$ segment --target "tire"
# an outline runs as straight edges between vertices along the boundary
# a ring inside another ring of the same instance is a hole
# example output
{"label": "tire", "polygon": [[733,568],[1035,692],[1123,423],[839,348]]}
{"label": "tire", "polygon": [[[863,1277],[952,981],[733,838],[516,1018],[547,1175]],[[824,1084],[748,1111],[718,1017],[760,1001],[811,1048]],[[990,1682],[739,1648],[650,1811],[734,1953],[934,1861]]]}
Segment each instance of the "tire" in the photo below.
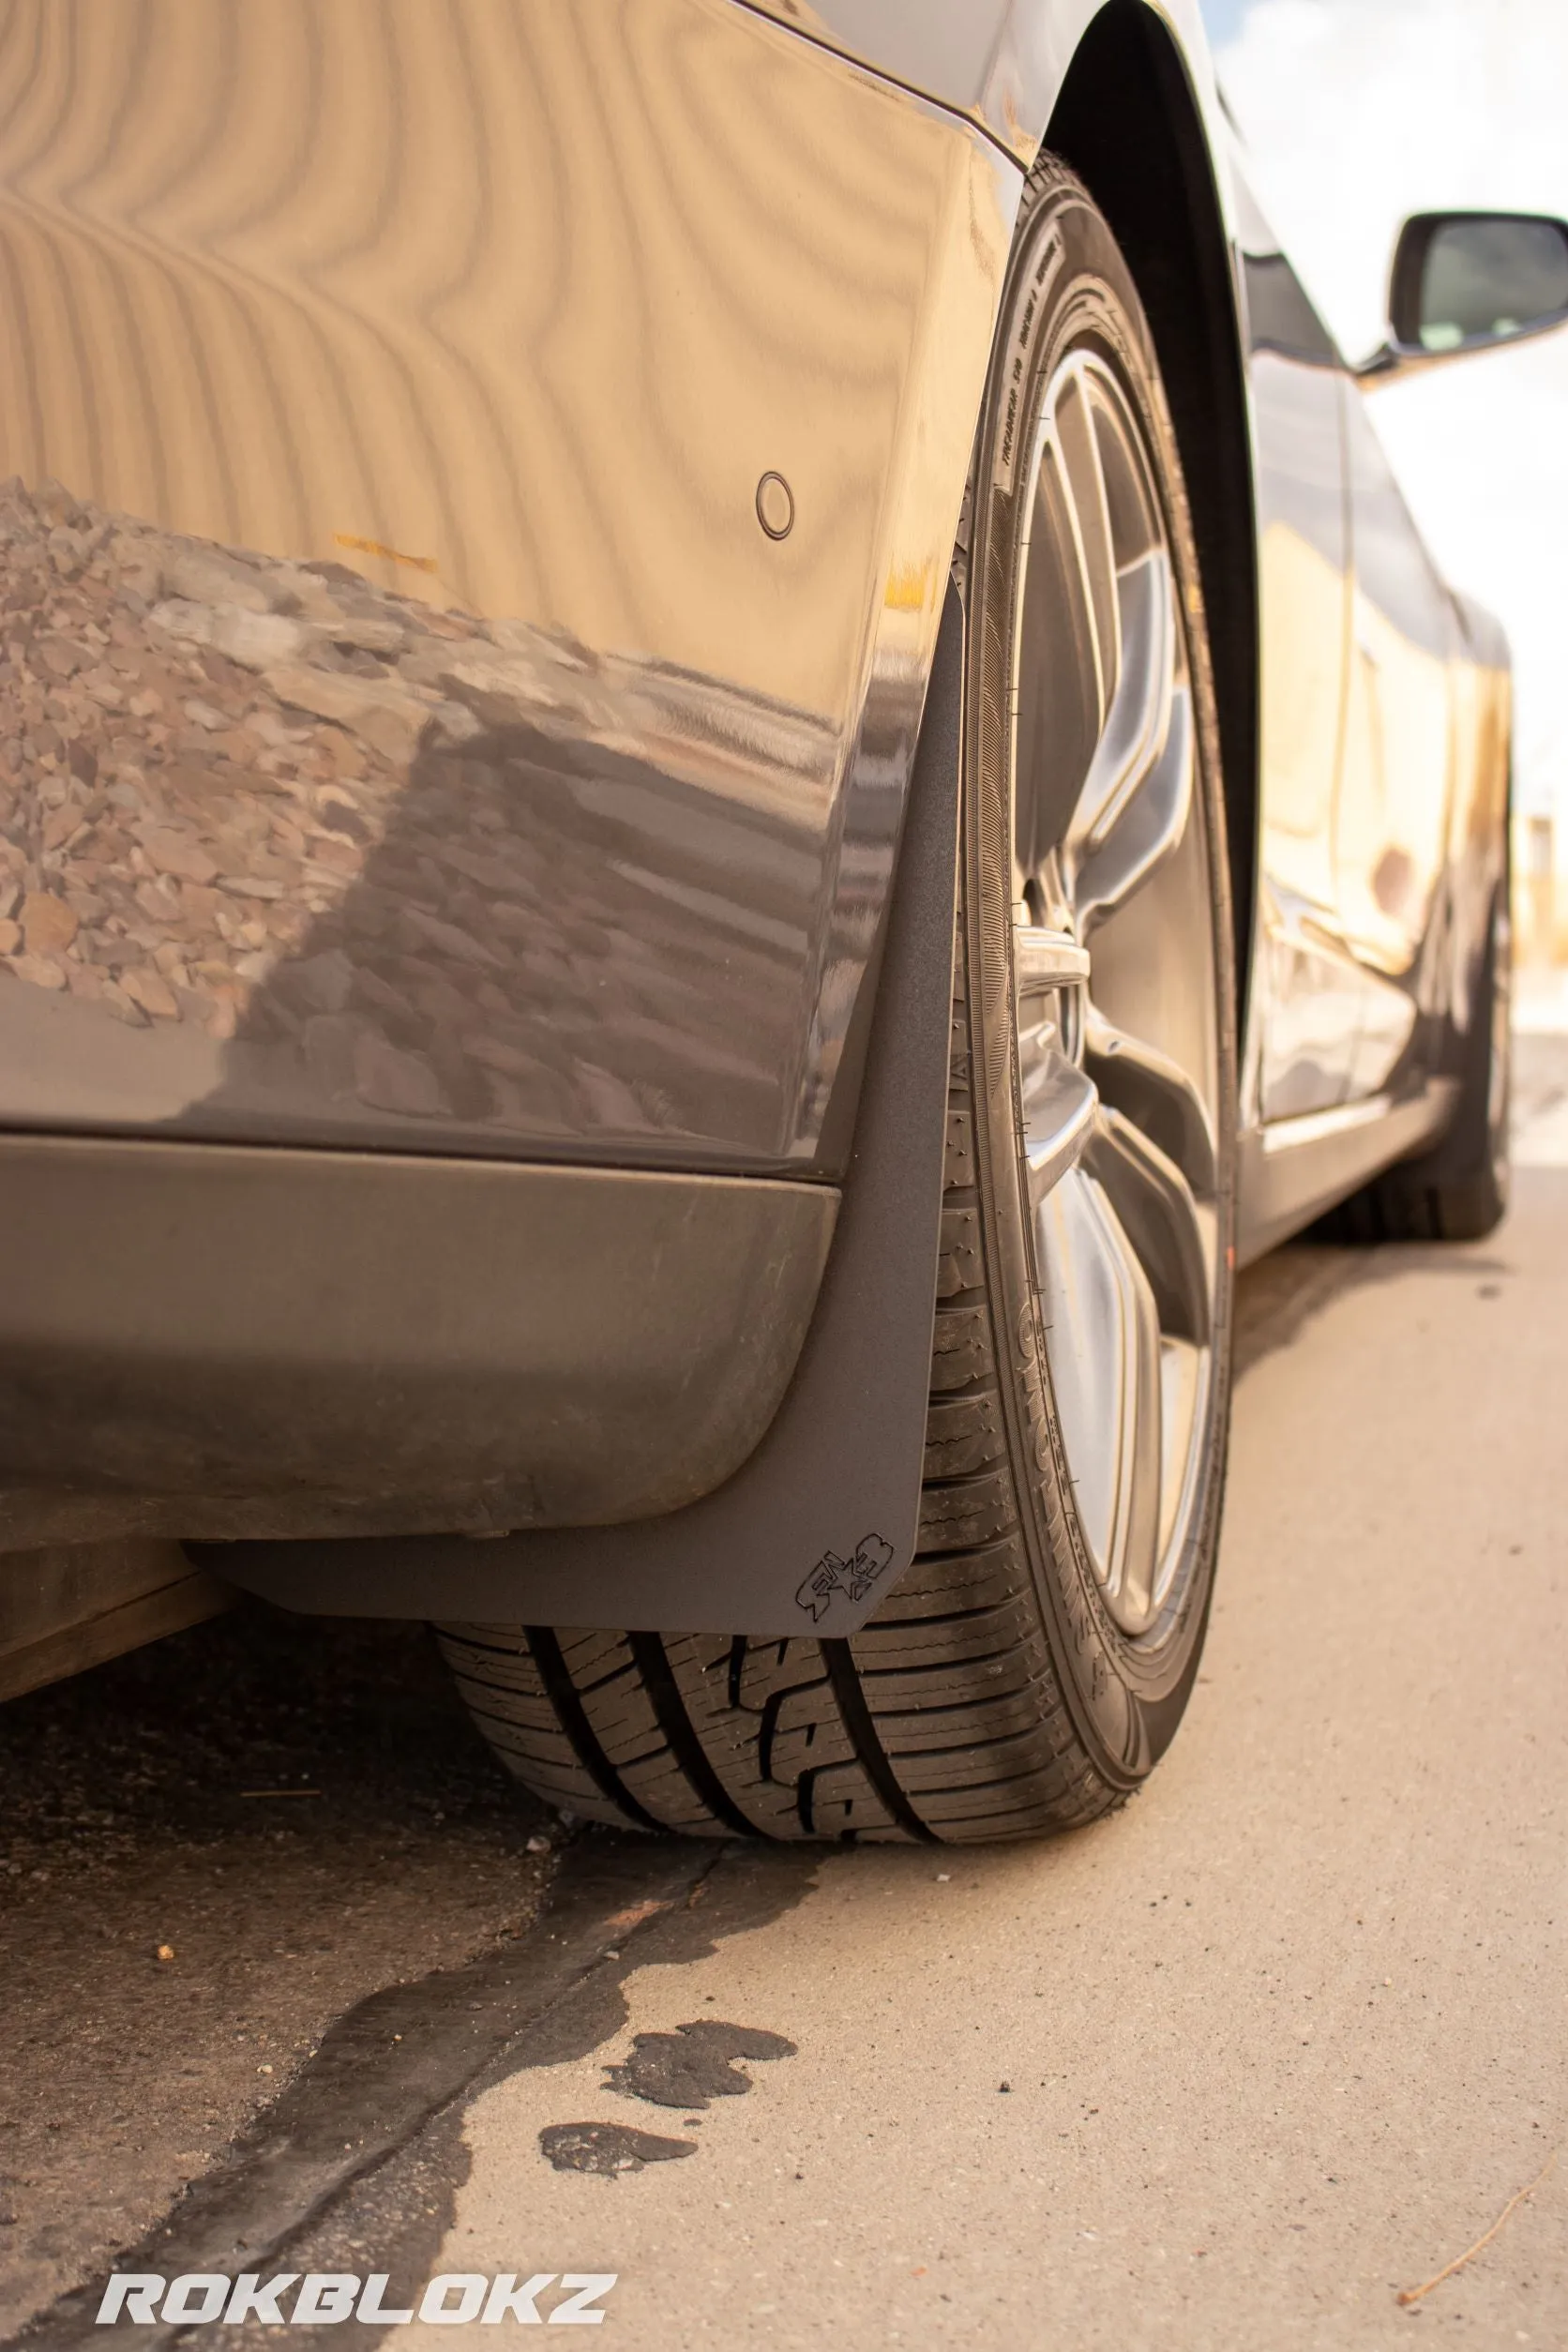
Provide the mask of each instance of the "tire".
{"label": "tire", "polygon": [[1452,1124],[1435,1149],[1385,1171],[1320,1221],[1325,1239],[1358,1245],[1401,1243],[1466,1243],[1484,1239],[1501,1223],[1510,1202],[1510,1164],[1512,953],[1509,881],[1505,857],[1504,873],[1495,892],[1478,983],[1464,1040],[1459,1095]]}
{"label": "tire", "polygon": [[[1197,1673],[1214,1576],[1229,1420],[1236,1115],[1232,933],[1215,719],[1198,571],[1177,454],[1148,328],[1110,230],[1077,179],[1048,158],[1033,174],[1015,250],[969,515],[966,740],[948,1145],[919,1548],[914,1563],[858,1636],[828,1642],[454,1624],[437,1630],[479,1726],[522,1782],[572,1813],[626,1827],[779,1837],[986,1841],[1086,1824],[1125,1801],[1170,1743]],[[1102,572],[1076,522],[1077,574],[1060,574],[1065,528],[1040,522],[1048,482],[1080,520],[1101,484]],[[1021,646],[1033,735],[1015,760],[1008,715],[1015,632]],[[1105,746],[1123,701],[1156,716],[1113,775]],[[1099,735],[1071,736],[1069,702],[1084,716],[1086,643],[1096,659]],[[1103,1352],[1128,1410],[1108,1437],[1091,1408],[1104,1390]],[[1030,602],[1038,546],[1049,548],[1063,607]],[[1085,1266],[1114,1303],[1098,1321],[1068,1294]],[[1201,1040],[1190,1075],[1161,1024]],[[1068,812],[1055,847],[1044,838],[1052,799]]]}

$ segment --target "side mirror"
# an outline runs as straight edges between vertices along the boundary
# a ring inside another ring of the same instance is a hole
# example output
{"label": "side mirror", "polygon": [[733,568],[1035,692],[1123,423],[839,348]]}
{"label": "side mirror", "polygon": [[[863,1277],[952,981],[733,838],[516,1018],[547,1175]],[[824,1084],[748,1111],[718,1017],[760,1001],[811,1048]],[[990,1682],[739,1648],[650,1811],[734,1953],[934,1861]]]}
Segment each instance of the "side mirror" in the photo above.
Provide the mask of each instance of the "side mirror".
{"label": "side mirror", "polygon": [[1389,341],[1355,372],[1369,384],[1388,382],[1460,356],[1526,339],[1568,323],[1568,222],[1545,216],[1467,213],[1417,215],[1404,224],[1397,242],[1391,279]]}

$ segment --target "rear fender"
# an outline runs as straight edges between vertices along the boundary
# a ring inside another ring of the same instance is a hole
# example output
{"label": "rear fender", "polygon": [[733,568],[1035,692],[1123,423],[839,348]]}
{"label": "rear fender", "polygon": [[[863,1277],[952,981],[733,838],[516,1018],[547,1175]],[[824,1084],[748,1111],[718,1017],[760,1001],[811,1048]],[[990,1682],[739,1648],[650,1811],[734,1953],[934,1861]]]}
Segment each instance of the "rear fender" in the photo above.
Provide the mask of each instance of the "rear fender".
{"label": "rear fender", "polygon": [[847,1164],[877,950],[1022,173],[981,128],[730,0],[241,0],[195,13],[180,0],[18,0],[0,16],[0,607],[29,616],[0,756],[0,882],[27,911],[0,980],[0,1126],[837,1179]]}

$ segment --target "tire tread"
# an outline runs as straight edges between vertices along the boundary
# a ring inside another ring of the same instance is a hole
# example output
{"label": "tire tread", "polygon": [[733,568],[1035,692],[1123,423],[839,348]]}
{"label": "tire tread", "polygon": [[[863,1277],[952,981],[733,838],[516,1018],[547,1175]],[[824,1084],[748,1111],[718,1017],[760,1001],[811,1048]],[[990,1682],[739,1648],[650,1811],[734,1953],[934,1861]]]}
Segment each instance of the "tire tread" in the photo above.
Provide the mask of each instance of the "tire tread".
{"label": "tire tread", "polygon": [[[1120,1802],[1079,1750],[1053,1666],[1026,1554],[1005,1444],[970,1136],[969,1045],[961,984],[956,990],[955,1048],[919,1552],[910,1569],[863,1630],[847,1642],[564,1631],[552,1636],[504,1626],[439,1627],[442,1645],[481,1726],[510,1770],[535,1790],[590,1818],[698,1834],[925,1841],[1008,1838],[1087,1822]],[[553,1641],[571,1698],[540,1672],[540,1647]]]}

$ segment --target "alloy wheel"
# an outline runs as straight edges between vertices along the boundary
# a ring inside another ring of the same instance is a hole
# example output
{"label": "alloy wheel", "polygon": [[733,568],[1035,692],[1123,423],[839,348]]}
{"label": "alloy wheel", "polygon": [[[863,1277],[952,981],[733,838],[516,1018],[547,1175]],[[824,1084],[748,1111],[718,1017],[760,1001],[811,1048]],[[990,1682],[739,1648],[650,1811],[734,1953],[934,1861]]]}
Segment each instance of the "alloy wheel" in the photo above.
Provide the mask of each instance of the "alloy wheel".
{"label": "alloy wheel", "polygon": [[1068,352],[1046,385],[1036,428],[1014,610],[1012,737],[1015,1005],[1025,1169],[1047,1365],[1083,1541],[1107,1609],[1124,1636],[1148,1636],[1177,1599],[1205,1437],[1218,1278],[1216,977],[1206,831],[1196,778],[1196,718],[1176,569],[1143,431],[1110,366],[1095,350]]}

